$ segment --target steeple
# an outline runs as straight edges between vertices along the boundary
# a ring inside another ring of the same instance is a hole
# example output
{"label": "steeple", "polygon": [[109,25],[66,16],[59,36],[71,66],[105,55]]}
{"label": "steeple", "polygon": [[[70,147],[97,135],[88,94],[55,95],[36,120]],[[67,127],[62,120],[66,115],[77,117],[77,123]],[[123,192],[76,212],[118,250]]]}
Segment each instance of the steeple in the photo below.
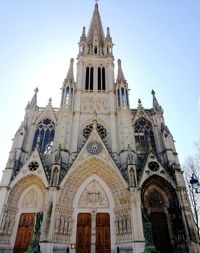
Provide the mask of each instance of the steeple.
{"label": "steeple", "polygon": [[107,55],[113,57],[112,54],[112,46],[113,48],[112,37],[111,39],[109,28],[107,28],[107,32],[106,37],[105,37],[101,19],[98,7],[98,5],[96,2],[95,6],[90,24],[87,35],[87,38],[85,34],[86,34],[85,27],[83,27],[82,35],[81,35],[79,43],[79,56],[86,55],[91,55],[100,56]]}
{"label": "steeple", "polygon": [[100,43],[104,43],[105,38],[102,24],[100,14],[98,9],[98,5],[96,2],[92,17],[89,28],[87,38],[87,42],[90,43],[96,42]]}
{"label": "steeple", "polygon": [[155,95],[155,91],[153,89],[151,93],[153,97],[153,107],[156,112],[163,113],[163,109],[162,106],[160,106]]}

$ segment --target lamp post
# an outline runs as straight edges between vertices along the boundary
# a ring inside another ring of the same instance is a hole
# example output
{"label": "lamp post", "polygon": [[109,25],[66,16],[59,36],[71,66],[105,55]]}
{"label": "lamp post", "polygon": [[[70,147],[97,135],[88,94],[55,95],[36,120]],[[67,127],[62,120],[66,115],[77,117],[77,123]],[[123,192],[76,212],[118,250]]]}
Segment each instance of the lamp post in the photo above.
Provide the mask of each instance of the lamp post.
{"label": "lamp post", "polygon": [[200,185],[199,181],[196,176],[195,174],[192,174],[190,181],[190,183],[192,187],[195,191],[195,193],[200,193]]}

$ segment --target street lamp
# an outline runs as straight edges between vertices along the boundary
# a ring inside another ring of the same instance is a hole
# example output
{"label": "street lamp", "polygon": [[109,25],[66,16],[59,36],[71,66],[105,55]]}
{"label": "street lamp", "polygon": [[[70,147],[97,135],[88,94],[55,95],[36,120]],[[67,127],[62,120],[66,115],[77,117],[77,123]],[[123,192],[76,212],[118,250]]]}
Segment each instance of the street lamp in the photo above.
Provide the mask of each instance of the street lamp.
{"label": "street lamp", "polygon": [[197,178],[195,174],[192,174],[190,181],[190,183],[192,187],[195,191],[196,193],[200,193],[200,184],[198,179]]}

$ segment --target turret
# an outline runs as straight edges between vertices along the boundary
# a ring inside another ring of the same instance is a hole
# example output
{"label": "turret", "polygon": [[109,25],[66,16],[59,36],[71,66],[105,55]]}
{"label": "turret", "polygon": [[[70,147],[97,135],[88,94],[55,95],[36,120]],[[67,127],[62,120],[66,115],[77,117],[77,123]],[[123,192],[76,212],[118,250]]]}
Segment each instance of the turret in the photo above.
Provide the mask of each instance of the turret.
{"label": "turret", "polygon": [[128,88],[128,84],[127,81],[124,76],[121,65],[121,61],[122,60],[118,59],[118,71],[116,83],[116,88],[117,100],[117,104],[118,108],[129,108]]}
{"label": "turret", "polygon": [[74,79],[73,66],[74,61],[73,57],[70,61],[70,66],[66,77],[63,84],[62,91],[61,107],[73,107],[74,98],[75,88],[75,83]]}

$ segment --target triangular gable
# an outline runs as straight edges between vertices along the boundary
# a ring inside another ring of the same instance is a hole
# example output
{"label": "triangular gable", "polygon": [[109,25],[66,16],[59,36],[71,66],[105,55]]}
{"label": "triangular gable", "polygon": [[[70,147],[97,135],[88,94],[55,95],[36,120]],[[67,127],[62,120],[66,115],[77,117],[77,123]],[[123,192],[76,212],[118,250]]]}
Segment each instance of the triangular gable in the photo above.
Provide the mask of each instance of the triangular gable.
{"label": "triangular gable", "polygon": [[34,150],[34,151],[26,162],[12,181],[10,186],[12,187],[13,186],[24,177],[28,175],[35,175],[41,179],[47,188],[49,185],[48,179],[47,177],[44,166],[39,153],[37,149]]}
{"label": "triangular gable", "polygon": [[[121,173],[116,163],[111,155],[108,150],[98,132],[96,129],[93,129],[90,135],[78,154],[77,157],[75,157],[73,162],[68,172],[74,168],[78,166],[82,163],[95,157],[100,159],[105,162],[113,168],[115,169],[118,174],[122,179],[125,183],[125,180],[121,174]],[[64,177],[62,181],[65,181],[65,177],[66,177],[68,173],[64,176]]]}
{"label": "triangular gable", "polygon": [[145,112],[144,108],[140,105],[141,106],[138,106],[136,113],[133,118],[133,122],[134,122],[140,118],[144,118],[151,122],[152,122],[150,118],[146,112]]}
{"label": "triangular gable", "polygon": [[33,123],[36,124],[37,124],[42,120],[48,118],[52,120],[53,120],[54,123],[58,122],[57,121],[57,119],[54,111],[52,107],[51,103],[47,103],[49,104],[45,107],[45,109],[41,111],[41,112],[38,116]]}
{"label": "triangular gable", "polygon": [[139,186],[141,187],[145,180],[146,180],[150,177],[155,175],[160,176],[169,182],[175,187],[174,183],[166,170],[163,166],[159,161],[156,156],[153,152],[150,152],[148,155],[143,167],[141,177],[140,176]]}

